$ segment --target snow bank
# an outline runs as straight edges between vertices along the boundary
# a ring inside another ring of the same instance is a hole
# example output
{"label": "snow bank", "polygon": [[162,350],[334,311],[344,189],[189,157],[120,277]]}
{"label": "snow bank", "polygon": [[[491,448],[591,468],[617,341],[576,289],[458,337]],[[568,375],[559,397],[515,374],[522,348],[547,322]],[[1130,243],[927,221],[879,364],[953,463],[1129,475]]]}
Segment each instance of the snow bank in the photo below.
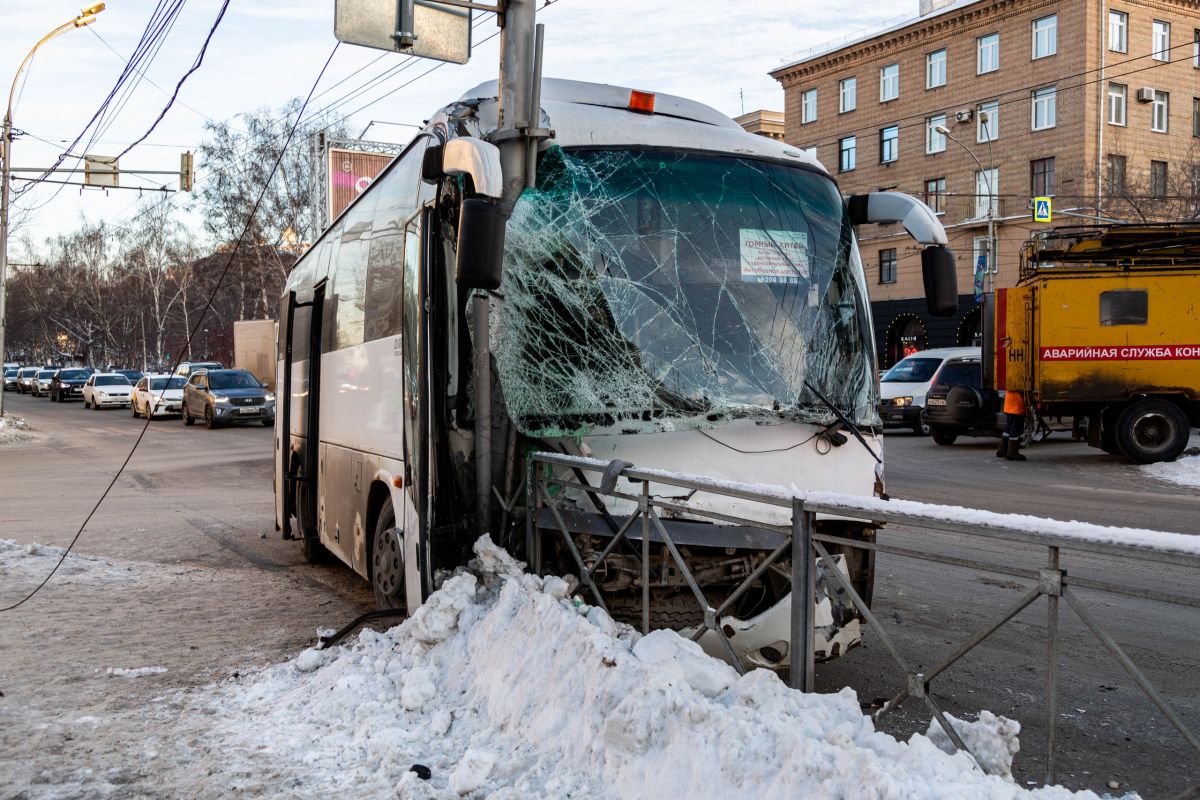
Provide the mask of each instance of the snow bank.
{"label": "snow bank", "polygon": [[[775,674],[761,669],[742,676],[671,631],[659,631],[644,637],[595,608],[563,596],[560,579],[531,577],[485,537],[476,544],[476,573],[455,574],[406,622],[382,634],[365,629],[352,645],[305,653],[236,683],[208,689],[194,700],[204,734],[182,733],[178,753],[193,780],[212,781],[230,794],[326,798],[346,792],[356,797],[477,798],[775,798],[1072,797],[1058,786],[1029,792],[1002,777],[984,775],[965,754],[947,754],[925,735],[902,742],[875,730],[849,689],[830,695],[806,694],[787,688]],[[972,741],[991,742],[1004,772],[1016,750],[1016,727],[990,714],[963,731]]]}
{"label": "snow bank", "polygon": [[1142,472],[1148,476],[1180,485],[1192,487],[1200,487],[1200,454],[1181,457],[1173,462],[1164,462],[1141,466]]}
{"label": "snow bank", "polygon": [[0,417],[0,445],[30,440],[38,438],[38,434],[34,433],[25,419],[9,414]]}

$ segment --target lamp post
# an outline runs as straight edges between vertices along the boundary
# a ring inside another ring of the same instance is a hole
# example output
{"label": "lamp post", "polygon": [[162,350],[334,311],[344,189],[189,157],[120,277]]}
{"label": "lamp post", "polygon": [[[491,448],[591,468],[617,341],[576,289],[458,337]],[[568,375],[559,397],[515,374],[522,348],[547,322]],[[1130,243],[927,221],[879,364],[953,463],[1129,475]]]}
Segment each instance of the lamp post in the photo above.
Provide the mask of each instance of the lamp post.
{"label": "lamp post", "polygon": [[[988,206],[987,215],[988,231],[987,235],[988,245],[988,258],[991,263],[985,271],[987,278],[987,283],[992,285],[984,288],[994,288],[994,275],[998,269],[994,220],[995,214],[994,206],[996,194],[992,182],[990,172],[984,169],[973,151],[953,136],[945,126],[936,126],[935,130],[963,149],[974,160],[985,180],[985,185],[988,192]],[[989,157],[991,157],[991,141],[989,120],[987,112],[980,111],[980,121],[988,135]]]}
{"label": "lamp post", "polygon": [[[91,24],[106,7],[102,1],[82,9],[76,17],[52,30],[38,41],[21,62],[10,87],[0,140],[0,158],[2,162],[0,169],[0,363],[4,360],[5,349],[7,248],[9,216],[9,187],[12,168],[12,106],[16,87],[20,76],[41,46],[62,33]],[[4,415],[3,394],[0,391],[0,416]]]}

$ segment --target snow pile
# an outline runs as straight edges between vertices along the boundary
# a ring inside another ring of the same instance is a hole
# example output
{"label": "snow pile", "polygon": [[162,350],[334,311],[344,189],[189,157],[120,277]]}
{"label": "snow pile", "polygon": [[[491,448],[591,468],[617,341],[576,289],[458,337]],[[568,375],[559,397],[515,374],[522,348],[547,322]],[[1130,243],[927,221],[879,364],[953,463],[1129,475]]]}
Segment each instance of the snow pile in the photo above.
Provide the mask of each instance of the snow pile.
{"label": "snow pile", "polygon": [[0,445],[30,440],[38,437],[33,433],[28,423],[24,418],[7,414],[0,417]]}
{"label": "snow pile", "polygon": [[161,674],[167,672],[167,668],[160,666],[131,668],[109,667],[105,671],[108,676],[134,678],[149,675]]}
{"label": "snow pile", "polygon": [[[963,721],[949,714],[945,715],[953,728],[983,768],[988,773],[1012,780],[1012,762],[1020,747],[1019,741],[1020,723],[984,710],[975,722]],[[946,753],[954,754],[955,747],[937,720],[931,720],[926,735],[934,744]]]}
{"label": "snow pile", "polygon": [[[515,561],[484,537],[476,545],[476,572],[453,575],[404,623],[383,634],[365,629],[351,646],[306,651],[292,661],[266,669],[247,680],[210,689],[194,700],[203,733],[181,731],[176,751],[199,797],[210,788],[241,796],[455,798],[600,798],[989,797],[1069,797],[1069,791],[1056,787],[1029,792],[1010,781],[982,773],[966,754],[945,754],[932,739],[916,734],[906,743],[876,731],[848,689],[832,695],[805,694],[787,688],[775,674],[761,669],[742,676],[670,630],[643,636],[565,593],[561,579],[524,575]],[[962,730],[1006,772],[1017,747],[1012,724],[990,715]]]}
{"label": "snow pile", "polygon": [[[6,591],[15,591],[29,581],[28,590],[32,588],[46,576],[63,556],[64,548],[32,543],[22,543],[7,539],[0,539],[0,586]],[[65,560],[56,573],[56,577],[71,576],[87,579],[100,579],[127,578],[134,570],[133,565],[117,565],[101,559],[72,553]]]}
{"label": "snow pile", "polygon": [[1141,466],[1141,470],[1148,476],[1184,486],[1195,487],[1200,487],[1200,452],[1178,458],[1173,462],[1163,462]]}

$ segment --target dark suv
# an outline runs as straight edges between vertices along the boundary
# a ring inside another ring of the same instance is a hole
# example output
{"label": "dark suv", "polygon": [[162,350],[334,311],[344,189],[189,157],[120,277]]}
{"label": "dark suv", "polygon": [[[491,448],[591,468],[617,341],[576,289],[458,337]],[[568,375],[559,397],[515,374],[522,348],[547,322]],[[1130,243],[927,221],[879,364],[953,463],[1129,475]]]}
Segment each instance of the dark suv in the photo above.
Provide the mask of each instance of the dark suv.
{"label": "dark suv", "polygon": [[925,407],[921,419],[929,426],[933,440],[940,445],[952,445],[959,436],[996,437],[1002,435],[1006,422],[1001,395],[994,390],[982,388],[982,366],[980,358],[949,358],[938,371],[927,394]]}
{"label": "dark suv", "polygon": [[51,401],[61,402],[71,399],[81,399],[83,388],[93,371],[89,368],[64,368],[57,371],[52,380],[49,392]]}
{"label": "dark suv", "polygon": [[197,418],[203,419],[210,429],[224,424],[258,420],[263,426],[273,426],[275,413],[274,396],[252,374],[244,370],[232,369],[197,370],[190,377],[184,388],[182,404],[182,415],[185,425],[193,425]]}

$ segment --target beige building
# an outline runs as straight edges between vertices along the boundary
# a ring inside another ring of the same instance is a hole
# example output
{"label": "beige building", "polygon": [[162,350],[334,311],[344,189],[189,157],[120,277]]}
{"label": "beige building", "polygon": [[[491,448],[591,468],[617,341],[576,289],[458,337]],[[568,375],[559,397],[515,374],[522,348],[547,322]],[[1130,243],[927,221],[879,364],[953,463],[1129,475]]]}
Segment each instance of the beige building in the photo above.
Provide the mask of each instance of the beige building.
{"label": "beige building", "polygon": [[785,137],[785,120],[783,112],[763,109],[749,112],[735,118],[736,122],[749,132],[764,136],[772,139],[782,141]]}
{"label": "beige building", "polygon": [[966,0],[940,5],[922,0],[921,16],[862,37],[817,48],[771,73],[785,88],[785,141],[812,151],[835,175],[845,195],[891,188],[921,197],[942,216],[959,265],[960,315],[951,321],[930,318],[924,312],[919,253],[897,228],[862,229],[861,247],[870,285],[881,365],[892,364],[905,348],[970,344],[978,338],[979,313],[975,299],[976,265],[988,259],[988,216],[994,217],[997,245],[987,286],[1011,286],[1017,278],[1019,248],[1033,231],[1048,226],[1032,221],[1032,197],[1051,196],[1056,224],[1084,224],[1099,217],[1163,219],[1200,216],[1200,4],[1193,0]]}

